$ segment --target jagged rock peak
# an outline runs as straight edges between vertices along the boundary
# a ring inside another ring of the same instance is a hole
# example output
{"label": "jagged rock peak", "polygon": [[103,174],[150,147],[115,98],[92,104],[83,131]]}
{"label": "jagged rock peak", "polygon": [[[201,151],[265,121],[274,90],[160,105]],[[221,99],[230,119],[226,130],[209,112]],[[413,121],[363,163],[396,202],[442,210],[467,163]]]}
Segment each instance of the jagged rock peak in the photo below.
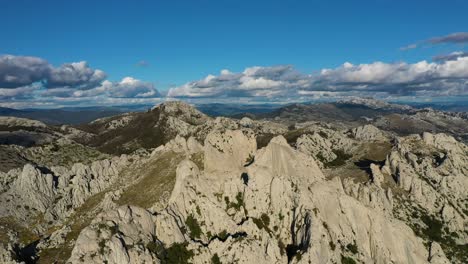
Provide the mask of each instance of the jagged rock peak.
{"label": "jagged rock peak", "polygon": [[381,130],[374,126],[369,124],[366,125],[358,127],[352,129],[351,132],[354,137],[355,138],[359,140],[366,140],[370,141],[375,140],[385,140],[385,136]]}
{"label": "jagged rock peak", "polygon": [[152,111],[158,111],[165,114],[165,115],[177,117],[189,123],[198,125],[203,123],[209,120],[209,117],[198,110],[193,106],[187,103],[180,101],[170,101],[159,104],[152,108]]}

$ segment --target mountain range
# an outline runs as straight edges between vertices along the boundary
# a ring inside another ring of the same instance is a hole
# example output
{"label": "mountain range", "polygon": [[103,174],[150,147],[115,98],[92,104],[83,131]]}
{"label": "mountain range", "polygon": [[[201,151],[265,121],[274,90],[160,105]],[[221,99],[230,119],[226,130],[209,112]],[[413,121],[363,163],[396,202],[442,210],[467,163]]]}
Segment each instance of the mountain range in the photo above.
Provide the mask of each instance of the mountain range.
{"label": "mountain range", "polygon": [[[365,99],[355,99],[345,101],[304,104],[251,106],[217,105],[194,106],[181,102],[167,102],[151,107],[143,106],[126,111],[108,109],[14,110],[3,110],[0,122],[0,263],[345,263],[468,263],[468,116],[466,112],[451,112]],[[88,117],[74,119],[72,113],[89,113]],[[57,117],[46,115],[58,110]]]}

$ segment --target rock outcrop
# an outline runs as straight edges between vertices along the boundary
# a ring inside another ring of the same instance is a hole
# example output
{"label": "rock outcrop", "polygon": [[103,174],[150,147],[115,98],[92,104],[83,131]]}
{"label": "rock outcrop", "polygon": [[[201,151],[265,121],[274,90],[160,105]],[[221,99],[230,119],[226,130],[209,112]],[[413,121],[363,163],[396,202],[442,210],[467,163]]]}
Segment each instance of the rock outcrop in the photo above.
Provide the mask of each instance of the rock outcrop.
{"label": "rock outcrop", "polygon": [[380,140],[385,140],[386,138],[382,131],[376,127],[372,125],[365,125],[363,126],[357,127],[352,129],[350,133],[354,136],[353,137],[359,140],[371,141]]}
{"label": "rock outcrop", "polygon": [[[177,168],[175,185],[166,208],[151,215],[146,209],[125,206],[102,214],[95,219],[92,224],[81,232],[69,261],[73,263],[94,263],[163,262],[174,257],[174,249],[178,250],[178,256],[193,263],[209,263],[214,258],[224,263],[287,263],[314,263],[343,262],[344,258],[367,263],[426,263],[429,258],[445,260],[443,254],[435,247],[430,253],[423,243],[404,222],[389,217],[378,208],[365,203],[347,194],[340,179],[326,180],[314,158],[291,147],[283,137],[274,137],[267,147],[257,150],[254,137],[247,132],[227,130],[223,132],[215,131],[207,136],[204,145],[204,169],[200,169],[195,163],[187,159],[181,162]],[[381,188],[374,179],[372,188]]]}
{"label": "rock outcrop", "polygon": [[[468,241],[467,203],[468,147],[453,137],[445,134],[422,133],[403,137],[373,126],[371,121],[379,115],[374,109],[381,106],[386,110],[417,113],[406,118],[422,118],[423,112],[368,102],[364,112],[373,114],[372,118],[361,124],[363,116],[353,115],[350,123],[335,125],[306,119],[291,123],[287,112],[281,113],[278,122],[245,118],[238,120],[225,117],[208,117],[191,106],[178,102],[167,102],[143,113],[133,113],[102,119],[76,128],[64,127],[51,129],[47,127],[21,128],[26,133],[45,133],[56,142],[30,146],[7,146],[24,159],[17,168],[0,174],[0,262],[13,263],[24,261],[71,263],[442,263],[467,263],[468,257],[464,250]],[[329,107],[325,105],[289,106],[296,113]],[[334,104],[345,109],[350,109],[363,102]],[[429,111],[424,116],[436,118],[439,114]],[[453,122],[460,116],[451,116]],[[334,117],[329,113],[325,119]]]}

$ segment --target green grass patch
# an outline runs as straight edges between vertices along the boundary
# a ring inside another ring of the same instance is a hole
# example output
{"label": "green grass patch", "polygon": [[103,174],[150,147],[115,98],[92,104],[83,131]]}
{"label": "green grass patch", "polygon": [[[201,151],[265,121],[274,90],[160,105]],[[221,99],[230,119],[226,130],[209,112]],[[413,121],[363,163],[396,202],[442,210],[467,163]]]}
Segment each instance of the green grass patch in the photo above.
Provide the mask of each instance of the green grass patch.
{"label": "green grass patch", "polygon": [[344,264],[356,264],[356,262],[353,258],[342,255],[341,256],[341,263]]}
{"label": "green grass patch", "polygon": [[333,150],[333,152],[337,157],[332,161],[325,163],[325,166],[328,167],[338,167],[344,165],[348,159],[349,160],[352,156],[353,155],[348,154],[341,150]]}
{"label": "green grass patch", "polygon": [[211,263],[214,264],[222,264],[222,262],[221,262],[219,257],[217,253],[216,253],[212,256],[211,261]]}
{"label": "green grass patch", "polygon": [[170,193],[174,187],[176,176],[176,167],[184,157],[173,152],[167,152],[156,158],[156,160],[151,160],[136,170],[132,168],[126,171],[122,172],[122,174],[135,175],[142,175],[139,181],[125,189],[117,202],[120,205],[125,205],[127,204],[139,206],[144,208],[148,208],[160,201],[160,199],[165,192]]}
{"label": "green grass patch", "polygon": [[194,238],[199,239],[202,233],[201,227],[200,226],[196,218],[191,214],[189,214],[185,222],[185,223],[188,228],[190,232],[191,237]]}

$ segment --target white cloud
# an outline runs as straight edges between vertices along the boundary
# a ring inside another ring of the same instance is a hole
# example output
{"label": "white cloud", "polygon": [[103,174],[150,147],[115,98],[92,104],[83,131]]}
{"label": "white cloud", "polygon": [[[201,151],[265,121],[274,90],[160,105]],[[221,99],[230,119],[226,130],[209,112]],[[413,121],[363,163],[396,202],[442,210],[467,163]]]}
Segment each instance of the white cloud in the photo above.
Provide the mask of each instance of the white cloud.
{"label": "white cloud", "polygon": [[68,63],[64,64],[57,68],[52,68],[49,75],[47,79],[47,88],[60,88],[67,87],[81,89],[90,89],[94,88],[99,85],[105,80],[107,76],[103,71],[96,69],[91,69],[85,60],[80,62]]}
{"label": "white cloud", "polygon": [[0,88],[0,100],[22,99],[28,99],[33,98],[33,93],[39,89],[40,89],[41,85],[42,84],[36,83],[30,85],[14,88]]}
{"label": "white cloud", "polygon": [[[450,57],[437,60],[412,63],[399,62],[395,63],[376,62],[364,64],[353,64],[347,61],[338,67],[316,71],[312,74],[299,72],[290,65],[267,67],[256,66],[247,68],[241,72],[233,72],[223,68],[218,75],[209,75],[204,78],[169,89],[166,98],[177,98],[209,100],[214,98],[218,101],[235,99],[265,101],[298,101],[310,99],[353,96],[394,97],[407,97],[422,96],[427,97],[468,95],[468,57],[460,52],[446,55]],[[0,91],[0,101],[10,103],[22,100],[38,102],[60,101],[69,103],[88,102],[94,101],[95,103],[124,101],[129,103],[138,100],[153,101],[162,96],[153,84],[131,77],[126,77],[119,81],[106,80],[106,75],[102,70],[92,69],[85,61],[65,64],[59,67],[53,67],[42,59],[33,57],[17,57],[8,55],[0,57]]]}
{"label": "white cloud", "polygon": [[124,77],[121,81],[116,83],[112,83],[108,89],[110,97],[130,98],[133,97],[158,97],[160,96],[159,92],[155,89],[153,84],[148,82],[144,82],[134,78],[130,77]]}
{"label": "white cloud", "polygon": [[277,96],[288,93],[288,89],[293,89],[301,86],[305,76],[296,71],[293,67],[287,65],[285,66],[264,67],[256,66],[247,68],[241,73],[233,73],[228,70],[222,70],[220,76],[209,75],[202,80],[190,82],[178,87],[173,88],[168,91],[168,97],[256,97],[266,97]]}
{"label": "white cloud", "polygon": [[456,60],[459,58],[468,57],[468,52],[466,51],[456,51],[449,54],[435,56],[431,59],[436,62],[442,62],[452,60]]}
{"label": "white cloud", "polygon": [[153,84],[135,79],[131,77],[127,77],[118,82],[113,82],[106,80],[107,76],[105,72],[101,70],[91,68],[86,61],[66,63],[58,67],[51,66],[46,60],[35,57],[4,55],[0,57],[0,100],[20,99],[33,98],[33,91],[36,97],[73,98],[83,98],[100,96],[128,98],[135,97],[139,97],[143,98],[160,96]]}
{"label": "white cloud", "polygon": [[26,86],[41,81],[45,79],[49,72],[51,67],[48,62],[40,58],[35,57],[21,56],[4,55],[0,57],[0,88],[5,89],[12,88],[12,89]]}
{"label": "white cloud", "polygon": [[458,95],[467,95],[468,65],[468,57],[458,57],[452,60],[443,61],[439,63],[423,61],[412,64],[402,62],[394,63],[375,62],[368,64],[361,64],[355,65],[348,62],[339,67],[332,69],[323,69],[317,74],[304,74],[300,73],[290,66],[260,67],[256,66],[247,68],[241,73],[233,73],[224,69],[219,76],[210,75],[202,80],[187,83],[181,86],[170,89],[168,93],[169,97],[273,97],[291,98],[311,95],[315,96],[322,94],[327,96],[360,95],[397,95],[402,96],[423,94],[427,96]]}

